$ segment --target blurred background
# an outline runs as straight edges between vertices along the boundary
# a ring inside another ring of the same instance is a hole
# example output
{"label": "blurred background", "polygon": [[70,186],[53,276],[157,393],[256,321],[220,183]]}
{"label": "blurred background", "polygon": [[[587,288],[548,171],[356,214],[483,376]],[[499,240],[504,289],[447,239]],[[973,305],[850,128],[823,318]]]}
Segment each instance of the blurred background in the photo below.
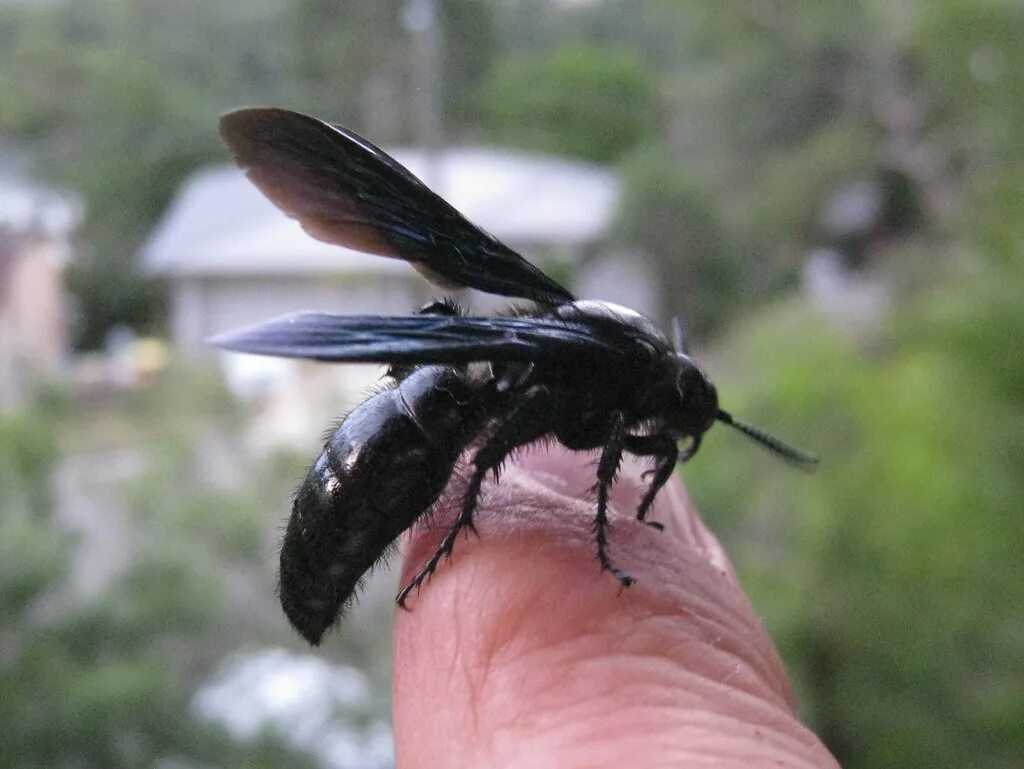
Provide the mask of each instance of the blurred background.
{"label": "blurred background", "polygon": [[[811,5],[731,0],[622,1],[574,0],[177,0],[0,0],[0,767],[390,767],[389,636],[394,573],[372,580],[354,616],[313,656],[288,629],[274,597],[275,546],[292,490],[319,449],[322,429],[359,400],[380,370],[219,357],[202,343],[207,334],[290,310],[409,312],[435,291],[407,266],[318,244],[282,217],[232,168],[215,132],[219,114],[244,104],[282,105],[345,124],[391,150],[466,214],[587,297],[622,301],[662,321],[681,313],[729,409],[823,455],[816,476],[793,473],[735,434],[716,429],[684,474],[702,512],[730,548],[744,582],[793,673],[804,718],[846,766],[1019,767],[1024,759],[1024,83],[1024,6],[1017,0],[822,1]],[[496,303],[480,295],[466,298],[481,312]]]}

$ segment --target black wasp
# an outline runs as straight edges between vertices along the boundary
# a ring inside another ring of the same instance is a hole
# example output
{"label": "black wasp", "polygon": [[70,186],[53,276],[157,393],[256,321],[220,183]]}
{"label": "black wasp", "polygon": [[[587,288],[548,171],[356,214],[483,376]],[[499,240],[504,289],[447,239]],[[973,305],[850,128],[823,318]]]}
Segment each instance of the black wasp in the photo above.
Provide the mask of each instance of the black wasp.
{"label": "black wasp", "polygon": [[[816,460],[719,409],[716,390],[688,353],[680,324],[676,323],[674,346],[648,318],[623,307],[600,301],[580,300],[509,248],[473,225],[390,156],[351,131],[295,112],[268,108],[240,110],[222,117],[220,133],[252,183],[317,239],[405,261],[444,288],[464,287],[534,301],[537,309],[501,317],[470,317],[449,300],[429,304],[416,315],[386,316],[303,313],[290,315],[215,339],[220,347],[241,352],[329,361],[389,363],[385,387],[349,414],[332,435],[298,491],[280,550],[280,598],[290,622],[311,643],[316,645],[353,596],[363,578],[396,538],[435,504],[466,447],[474,447],[460,513],[429,560],[396,598],[401,606],[452,550],[460,530],[470,530],[482,483],[515,449],[542,439],[554,439],[572,450],[602,449],[596,472],[595,550],[600,566],[628,587],[634,579],[614,566],[608,552],[608,495],[624,452],[652,459],[650,482],[636,512],[641,521],[677,464],[695,455],[704,434],[716,421],[731,425],[783,458],[810,467]],[[676,442],[689,440],[681,452]]]}

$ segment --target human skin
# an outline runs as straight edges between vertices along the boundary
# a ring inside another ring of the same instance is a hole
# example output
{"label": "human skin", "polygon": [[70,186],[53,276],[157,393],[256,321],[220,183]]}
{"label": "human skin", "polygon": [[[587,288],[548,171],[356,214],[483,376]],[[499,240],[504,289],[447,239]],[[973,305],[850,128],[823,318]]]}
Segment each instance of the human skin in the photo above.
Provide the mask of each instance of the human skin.
{"label": "human skin", "polygon": [[[453,556],[397,616],[395,625],[393,708],[397,769],[515,768],[520,769],[732,767],[837,767],[833,757],[797,717],[790,683],[776,649],[742,591],[725,551],[699,519],[677,475],[660,493],[648,517],[665,525],[663,533],[633,519],[644,485],[640,463],[625,461],[611,496],[610,552],[614,562],[638,580],[626,591],[596,563],[592,534],[594,457],[552,449],[531,452],[506,470],[499,484],[486,484],[475,519],[481,537],[460,537]],[[407,581],[431,553],[460,501],[460,484],[455,481],[430,522],[414,529],[406,543],[402,580]]]}

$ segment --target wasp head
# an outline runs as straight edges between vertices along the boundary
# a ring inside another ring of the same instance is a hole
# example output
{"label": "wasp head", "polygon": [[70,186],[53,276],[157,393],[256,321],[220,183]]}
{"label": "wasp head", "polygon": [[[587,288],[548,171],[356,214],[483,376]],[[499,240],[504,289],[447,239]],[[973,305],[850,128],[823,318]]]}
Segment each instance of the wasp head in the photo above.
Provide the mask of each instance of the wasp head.
{"label": "wasp head", "polygon": [[716,389],[701,369],[686,354],[678,353],[674,355],[675,371],[675,391],[673,397],[674,402],[669,417],[669,428],[680,437],[692,436],[698,437],[708,430],[715,420],[718,413],[718,397]]}

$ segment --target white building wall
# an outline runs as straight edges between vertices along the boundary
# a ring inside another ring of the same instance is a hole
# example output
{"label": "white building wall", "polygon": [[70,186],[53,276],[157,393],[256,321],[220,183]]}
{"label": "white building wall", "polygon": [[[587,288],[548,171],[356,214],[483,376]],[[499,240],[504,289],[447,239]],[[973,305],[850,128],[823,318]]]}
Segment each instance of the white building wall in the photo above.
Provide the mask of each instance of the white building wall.
{"label": "white building wall", "polygon": [[573,286],[578,296],[612,302],[625,306],[652,317],[659,317],[661,310],[655,277],[644,259],[636,253],[607,253],[585,263],[577,272]]}
{"label": "white building wall", "polygon": [[408,280],[389,276],[347,276],[343,278],[297,278],[284,276],[211,278],[180,277],[174,281],[172,290],[171,327],[174,345],[184,356],[204,357],[211,353],[205,340],[216,334],[261,322],[280,315],[300,311],[317,311],[350,314],[404,314],[415,311],[429,297],[430,289],[411,269]]}
{"label": "white building wall", "polygon": [[0,411],[23,406],[34,380],[55,376],[64,361],[67,350],[65,299],[61,278],[62,263],[60,259],[62,244],[44,237],[25,236],[12,244],[0,291]]}

